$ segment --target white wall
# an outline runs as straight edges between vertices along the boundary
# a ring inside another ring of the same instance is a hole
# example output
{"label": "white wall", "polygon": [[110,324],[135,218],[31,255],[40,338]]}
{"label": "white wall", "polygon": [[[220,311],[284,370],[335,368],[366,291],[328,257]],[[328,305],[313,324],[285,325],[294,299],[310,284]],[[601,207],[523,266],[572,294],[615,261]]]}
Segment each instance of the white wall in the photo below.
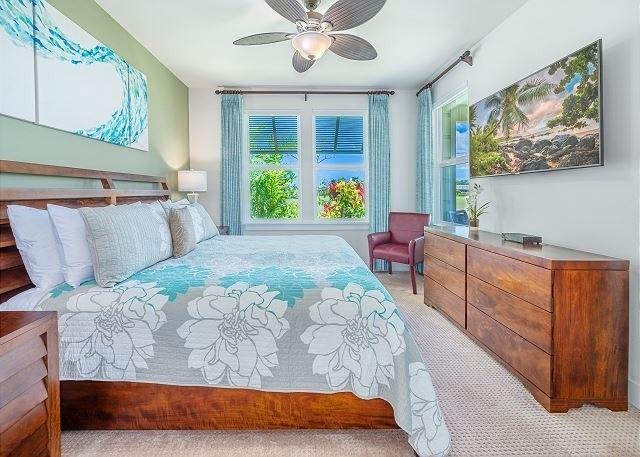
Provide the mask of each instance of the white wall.
{"label": "white wall", "polygon": [[599,38],[603,39],[604,129],[605,167],[478,179],[486,190],[482,198],[492,202],[490,213],[481,219],[481,227],[495,232],[518,231],[542,235],[545,242],[631,260],[630,309],[630,398],[633,404],[640,407],[640,362],[639,245],[640,135],[640,9],[638,0],[531,0],[492,32],[472,50],[475,62],[472,68],[462,65],[436,85],[434,97],[441,101],[468,83],[470,103],[474,103]]}
{"label": "white wall", "polygon": [[[415,211],[415,175],[417,128],[417,104],[415,91],[399,91],[390,98],[391,179],[391,210],[404,211]],[[190,89],[189,95],[190,113],[190,145],[191,165],[192,169],[203,169],[208,171],[209,191],[200,196],[200,201],[211,212],[215,221],[219,222],[220,207],[219,203],[220,185],[220,105],[219,96],[215,95],[212,89]],[[300,96],[246,95],[244,101],[246,111],[261,109],[286,110],[295,110],[306,114],[301,124],[301,137],[303,153],[310,153],[312,144],[311,123],[311,115],[313,111],[332,110],[368,110],[367,96],[336,96],[324,95],[310,96],[307,102]],[[246,235],[299,234],[333,234],[341,236],[367,261],[368,255],[366,236],[369,228],[365,225],[358,227],[333,228],[329,230],[264,230],[271,227],[247,227],[245,231]]]}

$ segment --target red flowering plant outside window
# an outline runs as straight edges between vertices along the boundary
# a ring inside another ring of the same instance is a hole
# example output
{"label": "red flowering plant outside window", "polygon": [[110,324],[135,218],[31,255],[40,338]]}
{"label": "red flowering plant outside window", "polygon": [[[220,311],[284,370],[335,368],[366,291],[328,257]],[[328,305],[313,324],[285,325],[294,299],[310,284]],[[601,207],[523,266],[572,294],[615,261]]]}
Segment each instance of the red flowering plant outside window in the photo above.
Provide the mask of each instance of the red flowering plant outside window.
{"label": "red flowering plant outside window", "polygon": [[366,219],[366,164],[364,137],[364,116],[360,115],[338,116],[315,116],[315,171],[317,218],[324,219],[362,220]]}
{"label": "red flowering plant outside window", "polygon": [[322,182],[317,191],[317,194],[320,218],[341,219],[360,219],[364,218],[366,214],[365,203],[365,186],[361,179],[357,177],[340,178]]}

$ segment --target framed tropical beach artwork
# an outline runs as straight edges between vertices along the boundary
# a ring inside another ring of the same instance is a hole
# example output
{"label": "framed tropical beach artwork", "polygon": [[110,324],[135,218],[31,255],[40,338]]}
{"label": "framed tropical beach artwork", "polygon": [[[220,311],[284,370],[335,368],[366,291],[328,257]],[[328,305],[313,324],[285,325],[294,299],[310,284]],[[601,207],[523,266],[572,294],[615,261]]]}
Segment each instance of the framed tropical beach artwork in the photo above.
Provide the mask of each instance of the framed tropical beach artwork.
{"label": "framed tropical beach artwork", "polygon": [[514,84],[470,106],[470,167],[472,177],[478,177],[596,166],[603,165],[601,93],[601,41],[597,41]]}
{"label": "framed tropical beach artwork", "polygon": [[110,143],[148,151],[148,93],[146,76],[130,65],[114,51],[97,40],[44,0],[2,0],[0,10],[0,48],[3,58],[0,63],[0,78],[1,86],[0,113]]}

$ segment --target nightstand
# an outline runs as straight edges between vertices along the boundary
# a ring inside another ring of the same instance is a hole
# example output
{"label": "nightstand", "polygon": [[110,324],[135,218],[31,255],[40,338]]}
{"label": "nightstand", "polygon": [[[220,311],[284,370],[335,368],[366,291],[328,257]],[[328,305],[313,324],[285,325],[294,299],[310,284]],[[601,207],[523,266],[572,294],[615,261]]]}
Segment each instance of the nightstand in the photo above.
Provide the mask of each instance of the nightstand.
{"label": "nightstand", "polygon": [[222,235],[229,235],[229,227],[227,226],[218,226],[219,234]]}
{"label": "nightstand", "polygon": [[60,457],[60,412],[57,314],[53,312],[7,312],[0,312],[0,457],[12,455]]}

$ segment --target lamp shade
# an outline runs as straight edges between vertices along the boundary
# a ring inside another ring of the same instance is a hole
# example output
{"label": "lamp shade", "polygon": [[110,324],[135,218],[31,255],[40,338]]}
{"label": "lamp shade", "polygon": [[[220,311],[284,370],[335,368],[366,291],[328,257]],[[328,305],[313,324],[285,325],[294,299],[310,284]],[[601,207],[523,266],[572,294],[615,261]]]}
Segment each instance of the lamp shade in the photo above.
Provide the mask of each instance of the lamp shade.
{"label": "lamp shade", "polygon": [[207,171],[185,170],[182,171],[178,171],[178,190],[181,192],[203,192],[207,191]]}

